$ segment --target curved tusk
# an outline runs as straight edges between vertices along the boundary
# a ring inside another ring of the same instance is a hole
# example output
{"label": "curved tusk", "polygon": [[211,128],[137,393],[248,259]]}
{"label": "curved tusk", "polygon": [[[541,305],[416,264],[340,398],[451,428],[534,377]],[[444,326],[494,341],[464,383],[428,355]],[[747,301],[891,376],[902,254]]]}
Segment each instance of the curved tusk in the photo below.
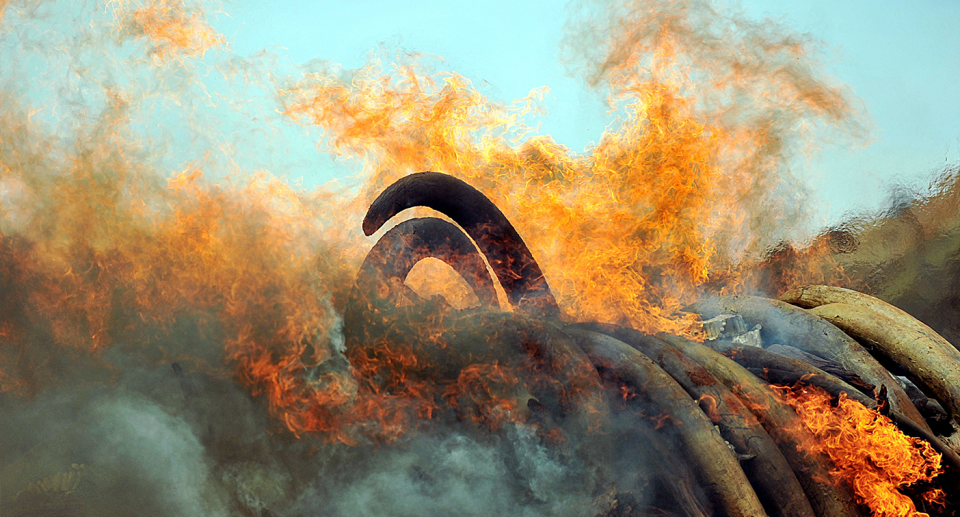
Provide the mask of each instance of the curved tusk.
{"label": "curved tusk", "polygon": [[892,360],[914,377],[948,408],[954,420],[960,422],[960,352],[952,348],[953,353],[940,347],[933,339],[895,320],[867,308],[841,303],[832,303],[813,308],[808,311],[833,324],[848,334],[872,346],[876,351]]}
{"label": "curved tusk", "polygon": [[693,464],[723,515],[748,517],[765,516],[766,512],[740,466],[736,457],[712,423],[682,387],[652,360],[623,342],[603,334],[568,327],[567,332],[573,337],[598,369],[608,371],[616,381],[629,385],[639,391],[643,396],[677,421],[675,428]]}
{"label": "curved tusk", "polygon": [[419,218],[402,222],[384,234],[369,252],[359,270],[356,282],[359,292],[382,297],[381,293],[388,293],[387,298],[395,298],[397,286],[402,285],[411,269],[421,260],[430,257],[439,259],[451,266],[471,287],[482,305],[487,308],[498,308],[496,291],[483,259],[469,238],[456,226],[438,218]]}
{"label": "curved tusk", "polygon": [[825,455],[812,453],[806,446],[815,439],[804,429],[796,413],[777,396],[770,387],[741,366],[709,347],[679,337],[661,333],[656,336],[697,362],[724,384],[748,406],[779,446],[781,451],[793,469],[817,515],[836,517],[846,516],[853,517],[859,515],[852,490],[848,485],[833,483],[829,474],[834,468],[833,462]]}
{"label": "curved tusk", "polygon": [[[735,345],[723,342],[708,342],[707,344],[722,353],[761,378],[775,384],[788,385],[799,383],[820,387],[836,398],[841,393],[871,409],[876,409],[877,402],[837,377],[795,358],[787,357],[761,348]],[[933,433],[919,427],[911,420],[896,412],[891,412],[890,417],[906,435],[920,438],[928,442],[942,455],[945,462],[960,472],[960,456]]]}
{"label": "curved tusk", "polygon": [[661,340],[630,328],[600,323],[584,323],[568,326],[598,332],[620,340],[639,351],[654,361],[682,386],[693,399],[701,402],[701,409],[708,400],[710,405],[704,411],[714,424],[718,426],[722,437],[733,446],[738,454],[753,459],[741,465],[761,501],[771,516],[785,517],[789,516],[808,517],[815,515],[803,489],[777,445],[754,416],[732,392],[698,363]]}
{"label": "curved tusk", "polygon": [[380,229],[385,222],[403,210],[417,206],[425,206],[443,213],[459,224],[474,241],[485,257],[502,285],[512,305],[523,311],[540,315],[560,317],[559,307],[534,257],[516,230],[499,209],[481,192],[459,179],[438,172],[421,172],[402,178],[383,191],[371,205],[363,221],[363,230],[366,235],[371,235]]}

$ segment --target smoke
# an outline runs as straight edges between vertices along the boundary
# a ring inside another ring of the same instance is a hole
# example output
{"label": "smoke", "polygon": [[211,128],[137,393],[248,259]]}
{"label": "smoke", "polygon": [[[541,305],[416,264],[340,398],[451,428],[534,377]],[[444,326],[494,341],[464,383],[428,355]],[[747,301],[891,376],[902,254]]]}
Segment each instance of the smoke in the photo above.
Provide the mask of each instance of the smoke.
{"label": "smoke", "polygon": [[462,435],[416,438],[399,450],[384,450],[362,476],[352,480],[331,500],[331,493],[307,492],[296,505],[298,513],[344,515],[448,515],[452,513],[467,515],[511,514],[516,515],[593,515],[602,510],[584,486],[589,486],[589,473],[576,466],[562,462],[541,445],[535,433],[528,429],[513,428],[503,437],[484,444]]}
{"label": "smoke", "polygon": [[502,433],[477,433],[477,429],[449,427],[403,439],[389,445],[350,447],[284,435],[271,437],[269,417],[262,404],[229,380],[180,372],[177,368],[127,369],[117,386],[50,391],[29,401],[7,399],[0,409],[2,506],[11,516],[32,515],[58,505],[67,507],[71,515],[266,515],[289,516],[330,515],[596,515],[616,507],[614,485],[629,492],[634,502],[654,499],[655,468],[643,466],[649,441],[636,439],[638,431],[650,426],[630,417],[613,428],[622,460],[598,466],[583,449],[597,448],[597,444],[569,444],[565,448],[548,447],[531,427],[509,425]]}
{"label": "smoke", "polygon": [[[5,407],[2,413],[5,477],[3,507],[13,515],[30,515],[30,502],[59,496],[71,488],[65,485],[41,494],[27,485],[57,473],[76,472],[78,488],[88,497],[75,505],[84,510],[82,514],[137,515],[227,515],[226,497],[211,477],[210,460],[203,447],[186,422],[167,413],[154,401],[132,393],[92,388],[68,393],[53,393],[42,396],[25,407]],[[19,458],[14,451],[26,451]]]}
{"label": "smoke", "polygon": [[[705,2],[590,4],[575,12],[565,47],[570,69],[609,97],[616,116],[594,147],[576,153],[535,132],[541,89],[513,103],[488,99],[464,77],[418,56],[376,57],[357,71],[320,61],[297,65],[274,53],[237,57],[210,20],[216,10],[194,1],[42,2],[0,1],[0,302],[0,514],[33,515],[56,506],[79,515],[638,515],[681,506],[687,514],[710,513],[706,498],[656,415],[611,396],[565,392],[599,388],[599,381],[576,379],[563,386],[550,371],[504,371],[509,361],[461,365],[476,406],[459,405],[460,376],[415,378],[401,368],[391,374],[404,381],[381,391],[380,379],[345,359],[344,316],[360,261],[370,244],[359,231],[362,212],[383,186],[412,171],[434,169],[461,177],[490,195],[526,237],[570,318],[622,322],[647,330],[684,328],[679,308],[732,270],[733,280],[717,289],[736,289],[741,257],[757,255],[775,238],[794,235],[802,225],[803,182],[792,173],[792,160],[815,147],[815,127],[856,133],[858,116],[847,91],[822,76],[814,43],[774,23],[755,23]],[[316,158],[314,127],[322,129],[320,146],[354,174],[343,183],[308,191],[275,175],[330,164]],[[472,328],[484,352],[502,353],[488,328]],[[423,324],[450,317],[451,309],[433,298]],[[526,389],[563,394],[538,402]],[[895,221],[917,210],[904,205]],[[416,328],[395,331],[421,337]]]}
{"label": "smoke", "polygon": [[[262,403],[229,379],[184,371],[179,364],[155,368],[129,366],[136,358],[114,356],[123,373],[115,385],[51,390],[29,400],[4,398],[0,411],[1,507],[11,515],[30,515],[56,504],[66,504],[74,515],[447,515],[451,514],[593,515],[612,505],[610,498],[598,498],[598,476],[574,443],[562,450],[545,445],[534,428],[518,425],[492,435],[468,427],[447,426],[389,444],[350,447],[281,433]],[[632,463],[620,466],[635,476],[644,469]],[[637,486],[637,497],[643,497],[643,486]]]}

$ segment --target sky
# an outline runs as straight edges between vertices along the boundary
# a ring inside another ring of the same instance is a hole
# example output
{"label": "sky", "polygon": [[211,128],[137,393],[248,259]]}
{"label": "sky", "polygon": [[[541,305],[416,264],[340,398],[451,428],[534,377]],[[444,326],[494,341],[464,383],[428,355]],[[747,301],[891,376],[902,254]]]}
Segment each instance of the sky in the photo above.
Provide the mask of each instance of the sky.
{"label": "sky", "polygon": [[[876,209],[886,203],[898,185],[920,190],[943,168],[960,162],[960,48],[960,2],[953,0],[922,0],[914,2],[879,0],[814,0],[792,1],[751,0],[736,4],[754,18],[772,18],[823,42],[829,73],[852,87],[869,118],[869,138],[864,144],[829,147],[797,168],[814,190],[820,209],[814,224],[831,225],[852,211]],[[245,56],[266,48],[299,62],[323,58],[350,68],[360,66],[380,47],[441,57],[445,69],[463,74],[488,97],[509,102],[526,96],[531,89],[546,86],[550,89],[542,104],[548,111],[539,130],[578,152],[598,139],[609,119],[603,98],[566,72],[560,60],[560,44],[568,12],[567,2],[547,0],[460,2],[421,0],[414,2],[359,0],[349,2],[293,1],[260,2],[237,0],[224,5],[227,16],[217,16],[214,26],[228,37],[231,50]],[[305,186],[321,184],[343,170],[333,166],[302,177]]]}

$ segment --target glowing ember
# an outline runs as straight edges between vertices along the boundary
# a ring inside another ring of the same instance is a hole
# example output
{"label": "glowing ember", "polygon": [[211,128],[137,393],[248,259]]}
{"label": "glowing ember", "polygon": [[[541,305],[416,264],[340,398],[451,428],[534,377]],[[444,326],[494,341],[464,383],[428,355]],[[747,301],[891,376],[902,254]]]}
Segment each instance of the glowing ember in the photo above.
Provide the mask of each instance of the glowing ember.
{"label": "glowing ember", "polygon": [[[870,509],[874,516],[905,516],[928,515],[917,511],[913,501],[899,490],[921,482],[930,481],[941,472],[941,456],[926,441],[905,436],[889,418],[866,408],[842,394],[836,404],[825,390],[814,387],[790,388],[780,387],[780,391],[787,403],[794,407],[805,425],[818,440],[808,446],[825,453],[835,462],[837,480],[851,483],[860,502]],[[929,502],[942,500],[942,491],[935,489],[923,495]]]}

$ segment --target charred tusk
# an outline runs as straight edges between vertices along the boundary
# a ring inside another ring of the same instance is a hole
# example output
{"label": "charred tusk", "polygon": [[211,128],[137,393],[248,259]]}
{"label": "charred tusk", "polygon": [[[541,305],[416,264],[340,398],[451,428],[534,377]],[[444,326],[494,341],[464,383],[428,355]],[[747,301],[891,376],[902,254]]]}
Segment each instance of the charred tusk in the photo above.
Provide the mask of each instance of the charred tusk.
{"label": "charred tusk", "polygon": [[928,431],[918,427],[911,421],[902,417],[902,415],[892,414],[890,416],[897,425],[900,430],[906,435],[922,439],[930,443],[933,448],[942,455],[943,462],[951,466],[958,472],[960,472],[960,455],[954,450],[947,445],[936,435]]}
{"label": "charred tusk", "polygon": [[871,409],[875,409],[877,405],[875,400],[834,375],[795,358],[778,354],[766,349],[749,346],[745,346],[723,341],[709,341],[704,344],[720,352],[753,373],[766,372],[766,377],[758,376],[773,384],[792,385],[798,382],[822,388],[835,397],[842,393]]}
{"label": "charred tusk", "polygon": [[413,317],[413,313],[436,310],[435,304],[419,304],[414,307],[401,307],[397,304],[401,294],[417,302],[420,298],[403,283],[410,270],[423,258],[434,257],[444,261],[456,270],[472,288],[483,306],[497,308],[496,291],[483,259],[469,238],[455,225],[436,218],[422,218],[402,222],[384,234],[368,254],[358,272],[353,291],[344,311],[344,331],[347,349],[352,350],[363,344],[368,345],[384,338],[399,321]]}
{"label": "charred tusk", "polygon": [[356,283],[360,293],[389,293],[394,296],[396,286],[401,285],[413,267],[421,260],[430,257],[439,259],[451,266],[470,286],[484,307],[498,308],[496,291],[483,259],[471,240],[455,225],[437,218],[419,218],[402,222],[384,234],[367,255],[358,273]]}
{"label": "charred tusk", "polygon": [[[551,394],[545,395],[533,390],[539,402],[545,405],[554,413],[562,413],[575,406],[589,407],[599,405],[592,398],[599,395],[599,381],[596,371],[580,347],[562,330],[544,321],[520,314],[499,312],[482,312],[456,317],[442,324],[445,328],[438,340],[431,338],[420,346],[450,356],[450,360],[458,361],[458,369],[477,362],[496,362],[506,365],[514,365],[524,371],[539,371],[553,379],[552,386],[546,386]],[[581,402],[573,404],[577,398]]]}
{"label": "charred tusk", "polygon": [[925,334],[873,310],[843,303],[832,303],[810,309],[811,313],[823,318],[850,335],[870,345],[878,352],[894,361],[928,389],[938,399],[947,406],[954,420],[960,422],[960,352],[953,348],[951,353]]}
{"label": "charred tusk", "polygon": [[[837,377],[831,374],[797,359],[780,355],[767,350],[754,347],[742,346],[716,341],[708,344],[761,378],[775,384],[792,385],[798,382],[819,387],[836,397],[843,393],[870,409],[876,409],[876,400],[864,394]],[[949,464],[960,472],[960,456],[934,434],[917,426],[913,421],[893,411],[890,416],[904,434],[926,440],[942,455],[945,463]]]}
{"label": "charred tusk", "polygon": [[597,368],[610,372],[617,381],[632,386],[677,421],[676,429],[692,462],[723,515],[749,517],[766,515],[762,505],[740,466],[736,457],[713,425],[683,388],[650,359],[621,341],[602,334],[572,328],[567,331],[581,347]]}
{"label": "charred tusk", "polygon": [[803,427],[796,413],[778,397],[772,389],[737,363],[706,346],[679,337],[661,333],[657,336],[707,369],[710,373],[724,384],[752,410],[769,434],[778,444],[782,453],[790,464],[817,515],[835,517],[859,515],[851,488],[844,484],[831,483],[829,474],[835,465],[824,455],[805,451],[807,445],[815,439]]}
{"label": "charred tusk", "polygon": [[639,351],[663,368],[693,399],[710,405],[703,410],[718,427],[724,439],[733,445],[740,460],[750,460],[741,466],[770,516],[814,516],[813,510],[800,484],[777,445],[753,415],[731,391],[700,365],[674,348],[655,337],[643,334],[633,329],[600,323],[585,323],[568,326],[601,333],[620,340]]}
{"label": "charred tusk", "polygon": [[888,392],[891,410],[903,415],[928,432],[932,431],[895,378],[855,340],[830,323],[811,313],[782,301],[750,296],[725,296],[702,301],[687,308],[707,319],[722,313],[738,313],[751,324],[761,324],[761,337],[764,344],[778,343],[792,346],[834,362],[844,369],[858,376],[864,381],[877,387],[884,386]]}
{"label": "charred tusk", "polygon": [[481,192],[459,179],[438,172],[421,172],[402,178],[383,191],[371,205],[363,221],[363,232],[369,236],[379,230],[387,220],[405,209],[417,206],[425,206],[443,213],[458,223],[476,243],[498,278],[512,304],[523,311],[559,318],[560,310],[538,264],[517,231],[498,208]]}
{"label": "charred tusk", "polygon": [[858,390],[870,396],[874,395],[876,390],[876,386],[866,382],[857,375],[851,372],[846,370],[840,365],[834,362],[792,346],[779,344],[774,344],[762,349],[787,357],[797,360],[815,367],[838,378]]}
{"label": "charred tusk", "polygon": [[[409,312],[400,311],[389,323],[383,325],[372,339],[358,334],[346,342],[346,358],[358,370],[357,381],[366,389],[376,393],[424,382],[436,386],[452,386],[464,370],[473,365],[485,365],[519,374],[529,397],[545,408],[545,413],[561,419],[566,430],[579,429],[584,432],[604,416],[601,386],[597,371],[577,344],[558,328],[547,323],[518,313],[455,311],[445,312],[426,322],[415,312],[412,320],[404,318]],[[519,415],[530,415],[519,403],[517,409]]]}
{"label": "charred tusk", "polygon": [[556,403],[559,407],[550,408],[556,413],[562,413],[575,406],[593,410],[599,403],[593,399],[599,395],[599,378],[593,365],[575,341],[559,328],[545,321],[521,314],[498,312],[483,312],[472,315],[466,315],[451,323],[450,330],[444,333],[444,344],[453,349],[456,355],[475,361],[484,357],[507,364],[519,356],[523,370],[537,370],[552,378],[556,388],[560,390],[559,399],[541,398],[540,402],[550,406]]}

